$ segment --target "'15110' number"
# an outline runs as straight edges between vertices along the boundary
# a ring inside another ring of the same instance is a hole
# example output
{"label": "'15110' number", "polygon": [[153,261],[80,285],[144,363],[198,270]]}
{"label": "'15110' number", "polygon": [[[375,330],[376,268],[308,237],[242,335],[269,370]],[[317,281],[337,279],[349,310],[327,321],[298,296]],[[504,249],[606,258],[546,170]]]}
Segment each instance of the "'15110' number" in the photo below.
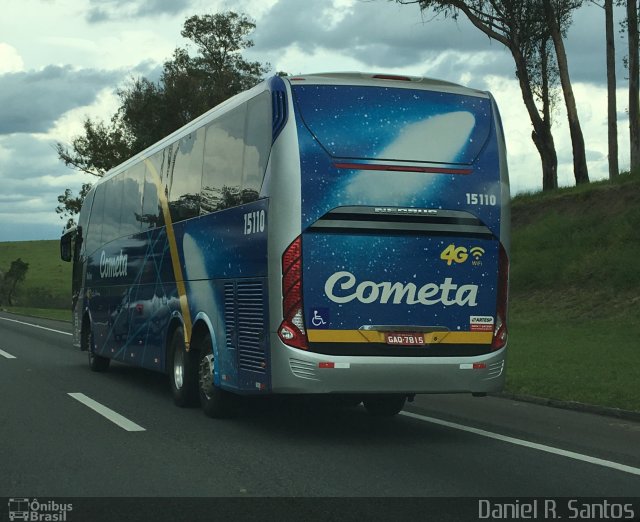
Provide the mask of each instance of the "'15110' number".
{"label": "'15110' number", "polygon": [[265,213],[264,209],[259,211],[255,211],[250,213],[244,214],[244,234],[246,235],[264,232],[265,228]]}
{"label": "'15110' number", "polygon": [[496,195],[481,194],[471,193],[466,193],[466,201],[468,205],[486,205],[495,206],[497,202]]}

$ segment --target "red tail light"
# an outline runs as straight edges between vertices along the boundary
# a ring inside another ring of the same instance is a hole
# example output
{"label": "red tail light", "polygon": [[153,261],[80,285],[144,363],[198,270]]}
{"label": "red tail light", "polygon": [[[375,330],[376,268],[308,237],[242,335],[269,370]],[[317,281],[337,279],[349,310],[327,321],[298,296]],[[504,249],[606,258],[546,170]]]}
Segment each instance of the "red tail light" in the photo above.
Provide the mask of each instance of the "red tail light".
{"label": "red tail light", "polygon": [[279,337],[286,345],[301,349],[308,349],[308,342],[304,324],[302,298],[302,269],[301,260],[302,250],[300,236],[291,243],[282,256],[282,282],[283,304],[283,320],[278,330]]}
{"label": "red tail light", "polygon": [[509,274],[509,261],[504,247],[500,244],[499,253],[498,278],[497,305],[496,308],[496,319],[494,327],[493,342],[492,340],[491,351],[495,351],[504,347],[507,343],[508,334],[507,325],[508,286]]}

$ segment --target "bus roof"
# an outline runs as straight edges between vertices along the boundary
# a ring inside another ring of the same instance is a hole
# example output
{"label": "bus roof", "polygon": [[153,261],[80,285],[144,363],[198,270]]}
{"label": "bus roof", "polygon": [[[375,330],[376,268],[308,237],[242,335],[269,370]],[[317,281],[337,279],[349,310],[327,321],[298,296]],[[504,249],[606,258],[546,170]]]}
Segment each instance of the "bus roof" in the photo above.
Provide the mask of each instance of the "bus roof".
{"label": "bus roof", "polygon": [[397,88],[418,89],[435,90],[486,98],[490,96],[486,92],[470,88],[451,82],[432,78],[404,75],[381,73],[349,72],[329,72],[322,73],[305,74],[285,77],[294,85],[303,83],[308,84],[326,84],[339,85],[382,86]]}

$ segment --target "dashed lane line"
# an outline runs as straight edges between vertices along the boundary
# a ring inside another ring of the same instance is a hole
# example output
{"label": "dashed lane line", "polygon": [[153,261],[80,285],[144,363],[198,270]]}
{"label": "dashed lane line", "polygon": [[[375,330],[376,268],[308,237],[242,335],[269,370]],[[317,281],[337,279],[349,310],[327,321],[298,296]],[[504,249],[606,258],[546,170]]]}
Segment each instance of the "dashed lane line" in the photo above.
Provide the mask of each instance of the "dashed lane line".
{"label": "dashed lane line", "polygon": [[68,395],[75,399],[96,412],[117,425],[127,431],[133,432],[140,431],[146,431],[144,428],[107,407],[101,404],[82,393],[68,393]]}

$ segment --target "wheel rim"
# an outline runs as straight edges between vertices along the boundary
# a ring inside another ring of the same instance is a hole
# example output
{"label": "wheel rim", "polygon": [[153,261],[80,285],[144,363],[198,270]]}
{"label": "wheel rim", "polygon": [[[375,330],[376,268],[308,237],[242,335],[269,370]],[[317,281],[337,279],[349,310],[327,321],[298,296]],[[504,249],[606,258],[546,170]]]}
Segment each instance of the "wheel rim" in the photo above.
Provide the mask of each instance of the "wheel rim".
{"label": "wheel rim", "polygon": [[184,379],[184,355],[181,349],[174,353],[174,363],[173,367],[174,381],[175,386],[177,389],[181,389],[183,385]]}
{"label": "wheel rim", "polygon": [[209,354],[201,358],[199,369],[199,384],[200,390],[206,399],[210,399],[213,388],[213,381],[214,359],[212,354]]}

